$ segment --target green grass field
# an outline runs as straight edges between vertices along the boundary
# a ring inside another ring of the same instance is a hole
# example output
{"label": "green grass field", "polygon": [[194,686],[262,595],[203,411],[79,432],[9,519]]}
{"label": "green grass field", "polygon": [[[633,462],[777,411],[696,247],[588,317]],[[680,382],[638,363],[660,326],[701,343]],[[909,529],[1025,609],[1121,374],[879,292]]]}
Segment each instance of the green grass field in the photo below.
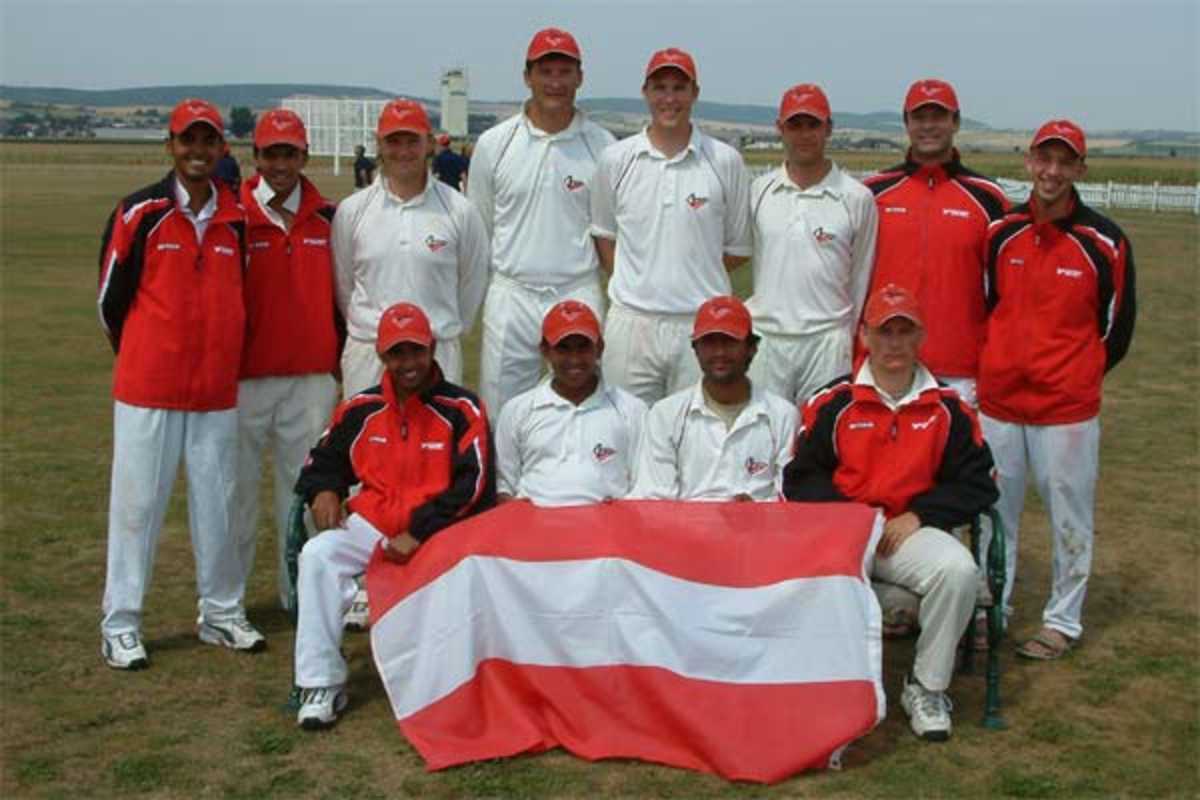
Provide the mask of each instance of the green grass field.
{"label": "green grass field", "polygon": [[[267,652],[251,657],[200,645],[193,635],[196,594],[181,483],[172,502],[149,595],[144,630],[154,666],[135,674],[110,671],[99,658],[99,606],[103,587],[111,422],[111,358],[95,309],[96,257],[102,223],[118,197],[161,176],[168,168],[158,146],[49,146],[0,144],[0,285],[3,297],[0,388],[0,796],[7,797],[586,797],[631,797],[1196,796],[1200,791],[1200,632],[1197,529],[1198,223],[1190,214],[1123,213],[1116,216],[1134,243],[1139,271],[1140,320],[1130,356],[1107,381],[1096,555],[1083,644],[1065,662],[1021,664],[1007,646],[1003,654],[1006,732],[982,730],[983,677],[959,677],[954,684],[955,734],[947,745],[927,745],[912,738],[896,700],[912,642],[889,642],[884,660],[890,715],[872,734],[849,750],[843,771],[806,774],[774,787],[743,786],[688,772],[632,762],[588,763],[558,752],[429,773],[395,728],[363,635],[348,635],[346,648],[353,672],[351,711],[334,730],[318,735],[299,732],[283,707],[290,683],[292,634],[285,616],[274,608],[274,576],[268,573],[272,536],[264,518],[258,570],[246,598],[251,616],[271,639]],[[1014,638],[1035,632],[1048,583],[1048,537],[1045,516],[1032,494],[1025,520]],[[348,193],[349,175],[334,179],[323,161],[311,173],[333,198]]]}

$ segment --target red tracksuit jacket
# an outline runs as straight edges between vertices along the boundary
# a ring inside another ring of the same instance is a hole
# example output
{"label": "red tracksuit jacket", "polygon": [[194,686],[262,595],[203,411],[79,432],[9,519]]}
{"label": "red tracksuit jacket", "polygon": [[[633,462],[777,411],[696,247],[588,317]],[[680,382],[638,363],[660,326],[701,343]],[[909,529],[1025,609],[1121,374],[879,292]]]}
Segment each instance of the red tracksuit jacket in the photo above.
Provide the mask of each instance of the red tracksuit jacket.
{"label": "red tracksuit jacket", "polygon": [[135,406],[193,411],[225,410],[236,407],[238,374],[244,333],[243,284],[244,213],[233,193],[217,181],[217,209],[206,230],[203,241],[197,241],[194,225],[176,208],[173,171],[162,180],[123,199],[108,221],[101,246],[98,302],[103,325],[116,355],[113,391],[116,400]]}
{"label": "red tracksuit jacket", "polygon": [[1050,223],[1035,223],[1031,203],[1021,205],[990,227],[986,245],[986,303],[990,312],[977,387],[981,411],[1003,421],[1031,424],[1065,424],[1087,420],[1099,414],[1103,376],[1123,358],[1131,343],[1136,315],[1135,272],[1132,248],[1119,227],[1081,202],[1073,189],[1073,209],[1067,217]]}
{"label": "red tracksuit jacket", "polygon": [[380,385],[366,390],[337,406],[330,426],[317,443],[301,471],[296,488],[310,504],[319,491],[332,490],[345,499],[352,485],[362,483],[361,491],[349,501],[349,509],[367,519],[376,529],[390,538],[406,531],[422,541],[455,521],[495,505],[496,489],[490,430],[481,403],[474,394],[444,380],[436,365],[437,377],[431,388],[399,405],[387,374]]}
{"label": "red tracksuit jacket", "polygon": [[793,457],[784,472],[783,491],[788,500],[813,502],[852,501],[883,508],[888,519],[910,510],[926,525],[946,530],[968,522],[998,499],[992,474],[993,461],[974,413],[951,388],[931,385],[910,402],[892,411],[871,384],[855,383],[849,375],[829,384],[806,403]]}
{"label": "red tracksuit jacket", "polygon": [[246,211],[247,266],[245,284],[246,332],[240,374],[242,378],[333,373],[337,368],[344,327],[335,307],[330,232],[334,208],[308,179],[301,175],[301,204],[287,233],[268,218],[253,194],[262,177],[256,175],[241,185],[241,202]]}
{"label": "red tracksuit jacket", "polygon": [[1006,212],[1009,203],[999,185],[963,166],[956,151],[951,161],[941,166],[922,166],[910,160],[864,180],[875,195],[879,219],[876,258],[870,292],[890,283],[905,287],[918,297],[928,332],[919,359],[937,376],[974,378],[977,374],[979,353],[983,340],[986,314],[981,291],[983,266],[981,252],[988,225]]}

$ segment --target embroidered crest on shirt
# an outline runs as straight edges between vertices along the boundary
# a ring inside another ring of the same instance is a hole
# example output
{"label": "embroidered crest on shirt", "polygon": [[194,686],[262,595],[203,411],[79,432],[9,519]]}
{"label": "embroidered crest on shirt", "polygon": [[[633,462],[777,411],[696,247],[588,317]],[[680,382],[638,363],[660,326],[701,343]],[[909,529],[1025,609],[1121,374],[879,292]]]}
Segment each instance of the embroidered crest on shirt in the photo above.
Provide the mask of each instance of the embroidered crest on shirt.
{"label": "embroidered crest on shirt", "polygon": [[567,191],[573,192],[584,187],[585,183],[571,175],[568,175],[564,180],[564,185]]}
{"label": "embroidered crest on shirt", "polygon": [[694,193],[692,193],[687,196],[686,201],[689,206],[694,210],[698,210],[708,203],[708,198],[698,196]]}
{"label": "embroidered crest on shirt", "polygon": [[765,461],[756,460],[752,455],[746,459],[745,465],[747,474],[750,476],[755,476],[760,474],[767,470],[769,464]]}
{"label": "embroidered crest on shirt", "polygon": [[823,227],[818,227],[813,231],[813,235],[816,241],[820,244],[826,244],[837,239],[836,234],[825,230]]}
{"label": "embroidered crest on shirt", "polygon": [[597,463],[605,463],[616,455],[617,451],[615,449],[606,446],[602,443],[597,443],[594,447],[592,452]]}
{"label": "embroidered crest on shirt", "polygon": [[447,240],[441,239],[432,234],[428,234],[424,241],[430,251],[435,253],[441,250],[448,244]]}

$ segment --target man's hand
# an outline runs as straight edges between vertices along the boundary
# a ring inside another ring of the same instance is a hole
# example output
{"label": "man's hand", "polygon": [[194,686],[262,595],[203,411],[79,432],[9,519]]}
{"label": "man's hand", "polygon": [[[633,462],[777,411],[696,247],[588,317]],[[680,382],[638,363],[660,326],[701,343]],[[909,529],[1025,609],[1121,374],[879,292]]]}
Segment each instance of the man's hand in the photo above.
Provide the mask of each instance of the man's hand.
{"label": "man's hand", "polygon": [[754,500],[750,494],[746,493],[739,493],[732,498],[732,502],[753,502]]}
{"label": "man's hand", "polygon": [[420,546],[421,542],[413,537],[409,532],[405,531],[394,537],[385,539],[382,545],[383,554],[388,560],[401,564],[406,563]]}
{"label": "man's hand", "polygon": [[921,527],[920,518],[914,513],[909,511],[887,520],[883,529],[883,534],[877,546],[877,554],[882,557],[890,557],[897,551],[901,544]]}
{"label": "man's hand", "polygon": [[336,492],[329,490],[318,492],[311,504],[311,509],[313,521],[318,531],[321,531],[342,526],[346,516],[340,498]]}

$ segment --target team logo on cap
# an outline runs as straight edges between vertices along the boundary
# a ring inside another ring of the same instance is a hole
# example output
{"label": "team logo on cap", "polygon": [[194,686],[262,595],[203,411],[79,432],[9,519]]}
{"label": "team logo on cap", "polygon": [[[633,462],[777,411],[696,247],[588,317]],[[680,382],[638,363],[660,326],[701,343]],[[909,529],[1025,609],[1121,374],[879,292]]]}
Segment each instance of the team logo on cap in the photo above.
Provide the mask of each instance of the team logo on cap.
{"label": "team logo on cap", "polygon": [[819,227],[813,231],[813,235],[816,241],[821,244],[826,244],[833,241],[837,238],[835,233],[826,231],[823,227]]}
{"label": "team logo on cap", "polygon": [[448,244],[448,240],[441,239],[432,234],[429,234],[424,241],[430,251],[435,253],[441,250]]}
{"label": "team logo on cap", "polygon": [[920,90],[925,96],[930,97],[936,96],[940,91],[940,87],[934,84],[925,83],[921,85]]}
{"label": "team logo on cap", "polygon": [[576,179],[573,175],[568,175],[564,180],[564,185],[567,191],[573,192],[585,186],[584,182]]}
{"label": "team logo on cap", "polygon": [[209,108],[208,104],[198,101],[190,102],[187,105],[188,110],[192,113],[198,115],[207,112]]}
{"label": "team logo on cap", "polygon": [[602,443],[597,443],[594,447],[592,452],[597,463],[604,463],[612,459],[618,453],[615,449],[606,446]]}
{"label": "team logo on cap", "polygon": [[746,459],[745,465],[746,471],[749,476],[756,476],[766,471],[769,466],[767,462],[757,460],[752,456]]}
{"label": "team logo on cap", "polygon": [[549,33],[544,35],[545,42],[552,47],[557,47],[566,44],[566,38],[558,34]]}
{"label": "team logo on cap", "polygon": [[698,210],[708,203],[708,198],[698,196],[694,193],[687,195],[686,202],[693,210]]}

